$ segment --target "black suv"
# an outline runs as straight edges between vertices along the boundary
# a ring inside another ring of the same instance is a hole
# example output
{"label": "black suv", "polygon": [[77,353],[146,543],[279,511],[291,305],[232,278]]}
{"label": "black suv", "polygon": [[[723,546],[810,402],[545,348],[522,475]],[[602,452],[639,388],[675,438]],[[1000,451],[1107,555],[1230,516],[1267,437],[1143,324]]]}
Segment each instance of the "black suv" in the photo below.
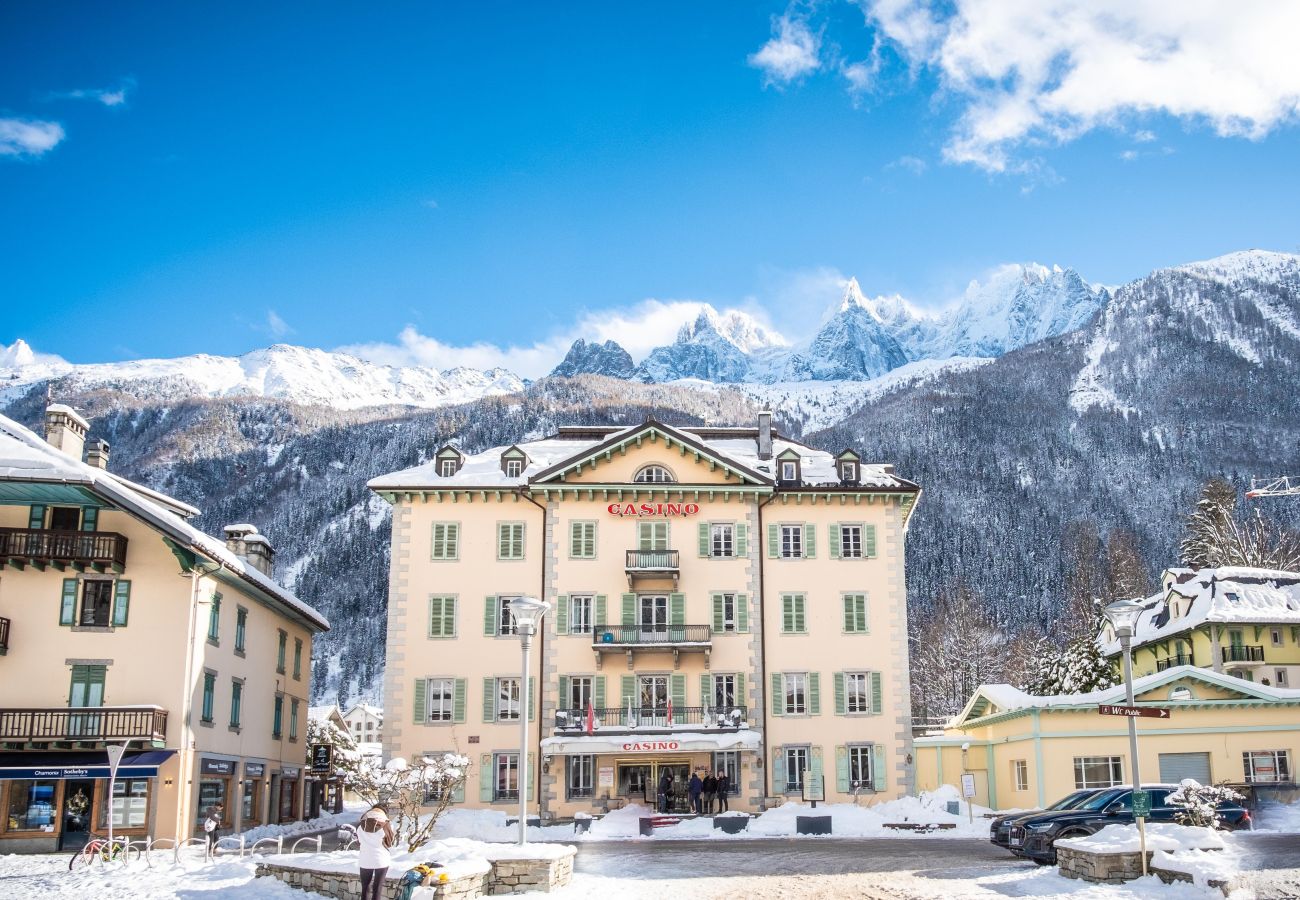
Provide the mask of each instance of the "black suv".
{"label": "black suv", "polygon": [[1049,812],[1072,809],[1080,805],[1087,799],[1105,789],[1084,789],[1075,791],[1042,810],[1020,811],[995,817],[990,821],[990,842],[1005,849],[1009,848],[1010,830],[1015,821]]}
{"label": "black suv", "polygon": [[[1134,822],[1132,811],[1132,787],[1104,789],[1074,809],[1044,813],[1017,820],[1010,829],[1009,849],[1043,866],[1056,863],[1055,840],[1062,838],[1080,837],[1092,834],[1111,824],[1130,824]],[[1166,805],[1166,799],[1178,785],[1160,784],[1143,786],[1151,795],[1151,813],[1148,819],[1154,822],[1172,822],[1179,809]],[[1218,809],[1221,824],[1228,828],[1248,827],[1250,820],[1248,812],[1242,806],[1224,803]]]}

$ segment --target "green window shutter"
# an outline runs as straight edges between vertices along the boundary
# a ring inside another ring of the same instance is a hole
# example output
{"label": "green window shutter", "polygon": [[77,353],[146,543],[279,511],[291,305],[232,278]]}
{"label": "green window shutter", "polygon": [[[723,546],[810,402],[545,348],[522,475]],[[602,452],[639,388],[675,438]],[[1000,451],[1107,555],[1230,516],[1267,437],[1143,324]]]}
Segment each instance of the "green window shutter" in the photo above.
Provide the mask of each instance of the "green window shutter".
{"label": "green window shutter", "polygon": [[595,620],[594,624],[597,626],[602,626],[606,624],[606,595],[597,595],[595,599]]}
{"label": "green window shutter", "polygon": [[457,610],[458,600],[452,597],[448,597],[443,599],[443,637],[455,637],[457,633]]}
{"label": "green window shutter", "polygon": [[491,802],[493,798],[494,776],[492,755],[484,753],[480,758],[480,800],[484,802]]}
{"label": "green window shutter", "polygon": [[748,554],[748,527],[746,523],[737,523],[735,526],[735,555],[740,558],[745,558]]}
{"label": "green window shutter", "polygon": [[712,685],[712,675],[701,673],[699,677],[700,697],[700,706],[706,708],[714,707]]}
{"label": "green window shutter", "polygon": [[735,600],[736,606],[736,627],[738,632],[746,634],[749,630],[749,598],[748,594],[738,593]]}
{"label": "green window shutter", "polygon": [[873,789],[878,792],[884,791],[886,786],[885,769],[885,756],[883,746],[879,744],[874,744],[871,751],[872,763]]}
{"label": "green window shutter", "polygon": [[843,595],[842,599],[843,605],[843,630],[847,633],[851,633],[855,631],[855,621],[854,602],[853,595]]}
{"label": "green window shutter", "polygon": [[813,672],[809,674],[809,710],[811,715],[820,715],[821,711],[820,702],[820,676],[818,672]]}
{"label": "green window shutter", "polygon": [[723,605],[723,598],[721,594],[715,593],[711,595],[713,623],[712,626],[714,632],[721,632],[724,627],[724,623],[723,618],[724,614]]}
{"label": "green window shutter", "polygon": [[496,596],[488,596],[485,600],[484,627],[484,634],[487,636],[494,636],[498,633],[499,615],[499,598]]}
{"label": "green window shutter", "polygon": [[768,525],[768,558],[776,558],[779,556],[779,526],[773,523]]}
{"label": "green window shutter", "polygon": [[465,779],[461,779],[456,785],[453,790],[453,795],[452,802],[457,803],[465,803]]}
{"label": "green window shutter", "polygon": [[700,557],[706,557],[710,556],[710,524],[702,522],[698,526],[698,549]]}
{"label": "green window shutter", "polygon": [[432,595],[429,599],[429,622],[428,633],[429,637],[442,637],[444,627],[443,620],[443,598]]}
{"label": "green window shutter", "polygon": [[841,531],[839,523],[834,523],[829,526],[829,543],[828,552],[831,559],[839,559],[841,554]]}
{"label": "green window shutter", "polygon": [[29,521],[28,528],[32,530],[40,530],[44,528],[46,505],[34,504],[30,507],[29,514]]}
{"label": "green window shutter", "polygon": [[685,674],[672,674],[670,678],[670,694],[674,708],[673,723],[680,723],[684,721],[684,712],[686,704]]}
{"label": "green window shutter", "polygon": [[534,753],[530,751],[527,755],[527,772],[524,779],[525,789],[530,795],[533,789],[534,775],[536,767]]}
{"label": "green window shutter", "polygon": [[601,675],[595,677],[593,691],[593,706],[598,709],[605,709],[606,701],[606,681],[605,676]]}
{"label": "green window shutter", "polygon": [[796,596],[797,631],[804,634],[807,630],[806,621],[806,597],[802,593]]}
{"label": "green window shutter", "polygon": [[811,748],[810,757],[810,767],[813,784],[809,786],[810,788],[821,787],[824,795],[824,778],[823,755],[822,749],[819,745]]}
{"label": "green window shutter", "polygon": [[857,620],[858,630],[863,633],[867,633],[869,630],[867,615],[867,599],[865,594],[859,596],[857,602]]}
{"label": "green window shutter", "polygon": [[872,524],[863,525],[863,552],[866,557],[874,557],[877,555],[876,544],[876,526]]}
{"label": "green window shutter", "polygon": [[466,708],[467,680],[464,678],[455,678],[453,686],[453,721],[456,723],[464,723],[466,720]]}
{"label": "green window shutter", "polygon": [[621,675],[621,707],[625,708],[630,704],[636,703],[636,675]]}
{"label": "green window shutter", "polygon": [[528,714],[527,718],[530,722],[535,720],[535,677],[529,676],[527,680],[527,692]]}
{"label": "green window shutter", "polygon": [[582,523],[576,521],[571,523],[570,530],[570,556],[574,557],[578,557],[582,556]]}
{"label": "green window shutter", "polygon": [[872,672],[870,676],[872,713],[879,715],[882,711],[882,693],[881,672]]}
{"label": "green window shutter", "polygon": [[785,792],[787,782],[785,756],[783,747],[776,747],[772,764],[773,782],[773,795],[779,795]]}
{"label": "green window shutter", "polygon": [[498,523],[498,559],[506,559],[510,558],[510,526],[503,523]]}
{"label": "green window shutter", "polygon": [[495,679],[491,677],[483,677],[483,706],[482,710],[484,723],[491,723],[495,721],[495,716],[496,710],[495,703],[495,699],[496,688]]}
{"label": "green window shutter", "polygon": [[557,597],[556,610],[556,620],[557,634],[567,634],[569,630],[568,608],[569,600],[568,595],[560,595]]}
{"label": "green window shutter", "polygon": [[112,624],[116,627],[123,627],[128,624],[131,584],[130,580],[118,580],[115,585],[112,618]]}
{"label": "green window shutter", "polygon": [[621,623],[623,627],[634,627],[636,623],[635,607],[636,603],[636,594],[632,593],[624,593],[622,596],[622,618]]}
{"label": "green window shutter", "polygon": [[421,677],[414,682],[413,701],[413,709],[412,722],[416,724],[422,723],[426,721],[426,699],[427,681]]}
{"label": "green window shutter", "polygon": [[683,593],[672,593],[670,596],[670,624],[676,626],[685,626],[685,613],[684,609],[685,601],[685,597]]}
{"label": "green window shutter", "polygon": [[803,552],[804,558],[815,558],[816,552],[816,529],[814,523],[808,523],[804,525],[804,543]]}
{"label": "green window shutter", "polygon": [[560,676],[559,681],[559,700],[557,704],[557,709],[566,710],[570,708],[570,680],[568,676]]}
{"label": "green window shutter", "polygon": [[834,672],[833,677],[834,707],[836,715],[846,715],[845,681],[845,674],[842,672]]}
{"label": "green window shutter", "polygon": [[783,685],[783,676],[779,673],[772,673],[770,677],[771,693],[771,708],[773,716],[783,716],[785,703]]}
{"label": "green window shutter", "polygon": [[835,747],[836,783],[836,790],[840,793],[849,793],[851,789],[847,746],[840,745]]}
{"label": "green window shutter", "polygon": [[75,621],[75,611],[78,587],[78,582],[76,578],[63,579],[62,589],[59,624],[72,626]]}
{"label": "green window shutter", "polygon": [[83,507],[82,528],[83,532],[92,532],[96,531],[97,527],[98,508],[91,506]]}
{"label": "green window shutter", "polygon": [[786,633],[792,633],[794,630],[794,596],[789,594],[784,594],[782,597],[782,631]]}
{"label": "green window shutter", "polygon": [[735,701],[737,707],[747,707],[745,691],[745,677],[743,673],[738,673],[735,677]]}

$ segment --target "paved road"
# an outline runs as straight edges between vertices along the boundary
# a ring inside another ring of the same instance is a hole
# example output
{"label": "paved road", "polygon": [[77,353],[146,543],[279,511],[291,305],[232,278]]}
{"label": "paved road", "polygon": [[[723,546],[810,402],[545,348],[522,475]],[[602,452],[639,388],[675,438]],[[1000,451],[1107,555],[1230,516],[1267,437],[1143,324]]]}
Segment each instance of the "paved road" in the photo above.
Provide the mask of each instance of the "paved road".
{"label": "paved road", "polygon": [[1240,832],[1235,835],[1247,851],[1245,868],[1263,870],[1286,869],[1291,868],[1300,869],[1300,834],[1271,834]]}

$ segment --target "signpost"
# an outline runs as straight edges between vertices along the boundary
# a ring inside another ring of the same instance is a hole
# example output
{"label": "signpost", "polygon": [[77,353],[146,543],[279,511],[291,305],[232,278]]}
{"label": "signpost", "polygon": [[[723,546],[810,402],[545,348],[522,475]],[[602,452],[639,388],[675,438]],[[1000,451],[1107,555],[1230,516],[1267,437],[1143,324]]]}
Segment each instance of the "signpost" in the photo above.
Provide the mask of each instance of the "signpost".
{"label": "signpost", "polygon": [[333,746],[328,744],[314,744],[311,748],[311,770],[313,774],[325,774],[332,771]]}
{"label": "signpost", "polygon": [[1145,818],[1149,817],[1151,811],[1152,801],[1151,792],[1144,790],[1133,791],[1132,798],[1132,806],[1134,818]]}
{"label": "signpost", "polygon": [[1133,718],[1153,718],[1166,719],[1170,717],[1170,710],[1166,708],[1122,705],[1103,705],[1098,706],[1098,712],[1103,715],[1119,716]]}
{"label": "signpost", "polygon": [[976,795],[975,775],[970,773],[966,773],[961,775],[962,791],[962,795],[967,801],[969,823],[973,824],[973,807],[972,800]]}

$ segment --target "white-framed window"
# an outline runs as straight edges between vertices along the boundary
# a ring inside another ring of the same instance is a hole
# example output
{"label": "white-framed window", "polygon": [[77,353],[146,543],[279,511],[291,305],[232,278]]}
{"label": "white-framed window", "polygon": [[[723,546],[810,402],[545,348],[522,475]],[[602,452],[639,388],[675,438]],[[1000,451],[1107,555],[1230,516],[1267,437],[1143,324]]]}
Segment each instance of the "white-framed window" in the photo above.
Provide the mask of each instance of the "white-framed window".
{"label": "white-framed window", "polygon": [[783,461],[780,465],[781,473],[780,480],[785,481],[796,481],[798,468],[796,463],[792,461]]}
{"label": "white-framed window", "polygon": [[442,477],[451,477],[456,474],[458,466],[456,459],[448,458],[439,461],[439,472]]}
{"label": "white-framed window", "polygon": [[661,551],[669,550],[669,522],[637,522],[638,548],[641,552]]}
{"label": "white-framed window", "polygon": [[805,594],[782,594],[782,633],[806,633]]}
{"label": "white-framed window", "polygon": [[783,684],[785,695],[785,705],[784,710],[787,715],[802,715],[807,713],[808,709],[807,697],[808,679],[807,673],[785,673],[783,677]]}
{"label": "white-framed window", "polygon": [[[453,720],[454,710],[454,678],[432,678],[427,680],[426,695],[426,720],[432,722],[449,722]],[[373,723],[367,723],[367,729],[371,727]]]}
{"label": "white-framed window", "polygon": [[668,469],[660,465],[647,465],[639,470],[635,475],[633,481],[636,483],[670,483],[675,482],[675,479]]}
{"label": "white-framed window", "polygon": [[495,782],[493,796],[493,800],[514,800],[519,798],[519,757],[518,752],[494,753]]}
{"label": "white-framed window", "polygon": [[458,559],[459,539],[459,523],[449,522],[433,522],[432,527],[432,547],[431,554],[433,560],[454,560]]}
{"label": "white-framed window", "polygon": [[524,545],[525,525],[521,522],[503,522],[498,524],[498,559],[505,560],[524,560]]}
{"label": "white-framed window", "polygon": [[803,554],[803,546],[804,528],[802,524],[782,524],[780,528],[780,540],[779,549],[781,558],[801,558]]}
{"label": "white-framed window", "polygon": [[1271,628],[1270,633],[1271,643],[1273,647],[1282,647],[1284,642],[1282,629],[1276,628]]}
{"label": "white-framed window", "polygon": [[848,672],[844,674],[845,692],[845,711],[850,714],[863,714],[871,712],[871,700],[869,691],[868,672]]}
{"label": "white-framed window", "polygon": [[1246,783],[1291,782],[1291,768],[1288,750],[1269,750],[1267,751],[1243,751],[1243,763]]}
{"label": "white-framed window", "polygon": [[591,676],[571,676],[568,680],[568,696],[564,699],[567,704],[565,708],[585,713],[588,704],[593,702],[593,680]]}
{"label": "white-framed window", "polygon": [[711,523],[710,528],[710,555],[715,558],[728,558],[735,556],[734,527],[733,523]]}
{"label": "white-framed window", "polygon": [[840,558],[860,558],[864,555],[863,544],[863,526],[859,524],[846,524],[840,526]]}
{"label": "white-framed window", "polygon": [[712,675],[713,686],[712,705],[714,709],[721,711],[728,712],[737,706],[736,687],[736,676],[732,674],[716,674]]}
{"label": "white-framed window", "polygon": [[1113,787],[1124,783],[1122,757],[1118,756],[1090,756],[1073,758],[1076,789]]}
{"label": "white-framed window", "polygon": [[802,792],[804,785],[804,776],[809,764],[809,748],[804,746],[791,747],[784,747],[784,755],[786,778],[785,792],[789,793]]}
{"label": "white-framed window", "polygon": [[857,463],[850,461],[841,462],[841,477],[844,482],[853,482],[857,480]]}
{"label": "white-framed window", "polygon": [[569,602],[569,633],[574,634],[590,634],[593,630],[593,618],[594,598],[590,595],[571,595]]}
{"label": "white-framed window", "polygon": [[502,595],[497,598],[496,618],[497,622],[497,634],[502,636],[517,635],[517,624],[514,620],[510,605],[515,596],[509,595]]}
{"label": "white-framed window", "polygon": [[566,756],[567,774],[567,795],[569,799],[589,798],[594,796],[594,756],[589,755]]}
{"label": "white-framed window", "polygon": [[849,780],[851,789],[871,788],[874,784],[873,761],[872,746],[865,744],[848,745]]}
{"label": "white-framed window", "polygon": [[639,680],[640,698],[640,706],[643,711],[657,710],[661,711],[666,709],[669,697],[669,680],[667,675],[654,675],[650,676],[640,676]]}
{"label": "white-framed window", "polygon": [[1279,687],[1288,687],[1288,670],[1279,668],[1275,670],[1275,684]]}
{"label": "white-framed window", "polygon": [[594,559],[596,555],[596,539],[597,523],[593,521],[572,521],[570,529],[570,557],[576,559]]}
{"label": "white-framed window", "polygon": [[722,631],[727,632],[734,632],[737,630],[736,601],[736,595],[733,593],[721,593],[721,598],[722,614],[721,619]]}
{"label": "white-framed window", "polygon": [[640,615],[640,631],[644,634],[661,634],[668,631],[669,615],[669,597],[662,595],[643,595],[639,597]]}
{"label": "white-framed window", "polygon": [[507,459],[505,462],[505,473],[506,477],[515,478],[522,475],[523,467],[523,459]]}
{"label": "white-framed window", "polygon": [[520,717],[521,711],[520,678],[496,678],[496,717],[498,721],[517,721]]}
{"label": "white-framed window", "polygon": [[1029,790],[1028,769],[1027,760],[1022,759],[1012,760],[1014,790],[1018,792],[1023,792]]}

